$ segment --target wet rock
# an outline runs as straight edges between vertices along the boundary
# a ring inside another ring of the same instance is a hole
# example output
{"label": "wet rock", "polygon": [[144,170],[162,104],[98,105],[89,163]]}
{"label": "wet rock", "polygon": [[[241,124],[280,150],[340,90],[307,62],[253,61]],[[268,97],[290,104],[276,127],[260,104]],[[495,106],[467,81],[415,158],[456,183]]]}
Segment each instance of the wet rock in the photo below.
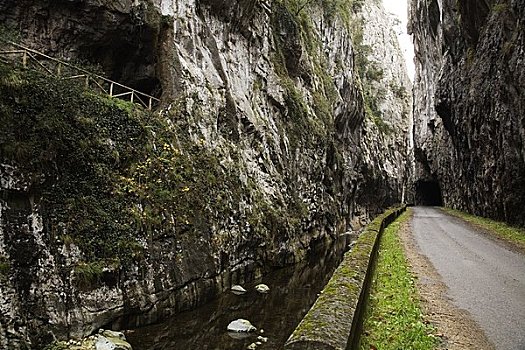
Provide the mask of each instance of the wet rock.
{"label": "wet rock", "polygon": [[230,332],[232,331],[228,332],[228,335],[230,338],[240,340],[248,338],[252,336],[251,333],[235,332]]}
{"label": "wet rock", "polygon": [[253,332],[257,330],[256,327],[253,326],[250,321],[243,319],[238,319],[229,323],[228,327],[227,325],[227,329],[229,332],[248,333]]}
{"label": "wet rock", "polygon": [[70,340],[66,342],[61,342],[55,343],[53,348],[68,350],[132,350],[131,345],[126,340],[124,334],[120,332],[106,331],[101,330],[97,335],[89,336],[81,340]]}
{"label": "wet rock", "polygon": [[525,200],[525,165],[523,136],[525,132],[525,124],[523,118],[525,114],[525,70],[523,62],[525,39],[522,21],[525,16],[525,1],[517,0],[502,2],[461,0],[457,1],[412,0],[410,8],[410,29],[414,37],[416,73],[414,92],[414,111],[415,115],[414,136],[416,163],[414,182],[416,193],[416,204],[436,203],[518,225],[525,226],[523,207]]}
{"label": "wet rock", "polygon": [[101,329],[100,331],[99,329],[99,334],[103,335],[104,337],[111,338],[117,338],[122,340],[126,340],[124,333],[116,331],[109,330],[105,330]]}
{"label": "wet rock", "polygon": [[[69,147],[54,150],[34,174],[25,169],[31,164],[0,166],[0,258],[10,264],[0,297],[0,348],[18,349],[25,342],[43,345],[49,339],[81,338],[108,324],[124,329],[153,323],[169,314],[189,309],[210,300],[236,283],[245,283],[270,267],[284,266],[304,259],[312,243],[332,240],[339,232],[348,231],[357,210],[367,219],[381,208],[402,199],[405,163],[403,159],[409,120],[403,114],[404,104],[392,94],[391,84],[401,94],[404,82],[387,25],[377,6],[363,13],[372,30],[363,30],[366,42],[361,46],[372,46],[370,59],[384,71],[386,89],[373,88],[372,95],[386,97],[377,103],[388,127],[386,134],[365,115],[364,99],[355,59],[359,46],[342,17],[325,18],[322,2],[308,1],[300,13],[308,13],[306,27],[296,11],[276,2],[252,1],[140,1],[137,9],[132,1],[88,0],[61,1],[0,0],[0,21],[20,32],[26,45],[65,59],[85,58],[100,65],[115,79],[141,89],[162,94],[164,107],[155,115],[159,125],[132,141],[109,132],[82,135],[86,145],[97,145],[97,154],[71,162]],[[184,167],[151,174],[159,201],[151,200],[151,208],[130,191],[114,197],[108,189],[122,189],[123,179],[130,180],[143,163],[134,150],[151,148],[152,159],[164,145],[163,160],[188,159]],[[111,266],[81,243],[84,229],[100,247],[126,247],[125,265]],[[125,211],[138,211],[133,225],[123,218],[101,225],[89,215],[130,205]],[[27,120],[38,120],[31,108],[21,108],[16,100],[25,100],[27,96],[1,95],[0,104],[7,111],[11,102],[18,114],[28,112]],[[101,176],[100,194],[83,193],[81,184],[92,183],[89,175],[102,169],[110,170],[111,176]],[[78,203],[69,196],[78,191],[79,198],[94,198],[78,218],[63,214]],[[164,178],[173,171],[195,185],[179,190]],[[176,217],[164,206],[195,194],[192,200],[178,208]],[[0,133],[24,140],[25,134],[0,124]],[[71,129],[83,134],[82,123],[75,119]],[[115,152],[103,153],[104,148],[121,149],[118,164]],[[82,164],[87,174],[70,171]],[[17,164],[16,159],[1,159],[0,163]],[[119,120],[104,118],[120,129]],[[75,222],[81,222],[83,230],[74,230]],[[84,280],[78,267],[97,267],[84,270]],[[3,92],[14,88],[0,83]],[[397,67],[385,69],[392,59]],[[171,146],[183,144],[176,154]],[[149,228],[150,221],[159,223],[157,228]],[[34,150],[34,154],[47,154],[47,150]],[[200,154],[206,165],[194,160]],[[122,195],[124,202],[113,202]],[[166,144],[159,144],[161,134]],[[114,142],[100,142],[101,137]]]}
{"label": "wet rock", "polygon": [[257,339],[262,342],[265,343],[269,340],[268,339],[267,337],[258,336]]}
{"label": "wet rock", "polygon": [[267,294],[270,290],[270,288],[265,284],[258,284],[255,288],[257,292],[258,292],[262,294]]}
{"label": "wet rock", "polygon": [[131,345],[123,339],[116,337],[109,336],[109,337],[104,336],[100,335],[95,335],[87,338],[82,341],[80,348],[72,347],[71,350],[132,350]]}
{"label": "wet rock", "polygon": [[249,350],[255,350],[257,347],[256,343],[252,343],[246,348]]}
{"label": "wet rock", "polygon": [[233,285],[231,289],[232,293],[236,294],[237,295],[241,295],[246,293],[247,292],[242,286],[238,285]]}

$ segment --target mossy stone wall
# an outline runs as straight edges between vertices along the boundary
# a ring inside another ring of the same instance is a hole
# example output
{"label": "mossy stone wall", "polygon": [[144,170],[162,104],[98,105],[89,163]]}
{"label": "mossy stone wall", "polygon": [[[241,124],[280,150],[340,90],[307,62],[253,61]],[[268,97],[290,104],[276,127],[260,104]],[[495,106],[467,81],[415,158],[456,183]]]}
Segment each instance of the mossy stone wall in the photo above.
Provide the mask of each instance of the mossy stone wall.
{"label": "mossy stone wall", "polygon": [[363,308],[365,304],[380,236],[384,228],[396,218],[405,210],[405,206],[398,208],[390,209],[373,220],[366,228],[350,251],[346,253],[342,262],[336,270],[328,283],[322,291],[318,299],[289,338],[285,346],[285,350],[312,350],[316,349],[339,350],[345,350],[358,343],[358,337]]}

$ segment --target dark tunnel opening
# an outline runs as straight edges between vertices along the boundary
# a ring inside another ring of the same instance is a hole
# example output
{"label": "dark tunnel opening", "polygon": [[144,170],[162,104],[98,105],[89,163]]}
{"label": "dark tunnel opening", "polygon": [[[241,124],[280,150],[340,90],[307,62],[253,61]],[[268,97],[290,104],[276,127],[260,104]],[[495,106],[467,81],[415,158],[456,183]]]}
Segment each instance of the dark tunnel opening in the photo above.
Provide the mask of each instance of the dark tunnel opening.
{"label": "dark tunnel opening", "polygon": [[415,205],[430,206],[443,206],[442,194],[440,186],[437,181],[421,181],[416,182],[416,201]]}
{"label": "dark tunnel opening", "polygon": [[[123,84],[143,93],[159,98],[162,94],[162,88],[161,83],[157,75],[157,52],[154,41],[143,40],[140,45],[131,43],[124,40],[113,38],[107,42],[103,41],[83,49],[82,51],[88,53],[84,58],[87,61],[100,65],[106,76],[110,79],[119,83]],[[120,93],[125,91],[117,91],[114,93]]]}

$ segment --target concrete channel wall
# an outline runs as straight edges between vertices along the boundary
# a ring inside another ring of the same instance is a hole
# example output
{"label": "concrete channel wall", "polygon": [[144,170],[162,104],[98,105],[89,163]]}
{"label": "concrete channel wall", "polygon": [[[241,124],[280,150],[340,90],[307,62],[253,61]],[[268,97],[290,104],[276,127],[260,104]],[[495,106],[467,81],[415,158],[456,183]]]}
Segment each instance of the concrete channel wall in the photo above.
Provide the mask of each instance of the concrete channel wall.
{"label": "concrete channel wall", "polygon": [[362,319],[372,277],[380,239],[384,229],[398,217],[407,208],[405,206],[387,210],[387,211],[373,220],[358,238],[353,248],[345,254],[344,258],[312,307],[291,335],[285,345],[285,350],[349,350],[357,348],[362,324]]}

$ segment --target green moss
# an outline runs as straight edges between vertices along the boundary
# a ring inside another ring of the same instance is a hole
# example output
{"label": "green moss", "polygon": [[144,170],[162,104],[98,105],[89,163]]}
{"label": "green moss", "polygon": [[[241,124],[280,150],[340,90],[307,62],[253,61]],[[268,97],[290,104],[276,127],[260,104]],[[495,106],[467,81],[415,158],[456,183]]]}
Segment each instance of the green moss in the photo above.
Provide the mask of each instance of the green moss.
{"label": "green moss", "polygon": [[144,258],[145,253],[140,242],[147,238],[154,238],[167,232],[174,237],[184,232],[206,232],[211,221],[220,222],[219,217],[229,217],[229,203],[239,201],[242,190],[238,175],[224,170],[220,164],[218,155],[189,139],[187,126],[173,128],[162,118],[123,102],[89,93],[68,83],[29,71],[18,71],[0,63],[0,161],[17,167],[33,179],[47,179],[38,185],[45,230],[54,239],[61,239],[66,246],[75,243],[83,252],[86,263],[75,270],[88,282],[98,271],[92,263],[117,258],[125,265]]}
{"label": "green moss", "polygon": [[405,213],[400,218],[385,229],[381,242],[376,268],[371,289],[369,303],[364,320],[363,333],[361,337],[360,348],[368,350],[373,348],[382,349],[434,349],[437,340],[432,334],[433,328],[425,323],[422,315],[417,292],[414,286],[414,278],[411,274],[405,258],[402,245],[397,236],[400,225],[409,218],[409,213]]}
{"label": "green moss", "polygon": [[[353,20],[350,28],[352,36],[352,40],[355,52],[355,64],[358,75],[360,79],[363,93],[366,117],[373,122],[381,133],[390,134],[395,130],[383,118],[382,112],[379,107],[379,102],[383,97],[383,91],[376,86],[382,82],[384,75],[384,71],[374,62],[368,59],[372,52],[372,48],[368,45],[364,44],[363,39],[363,30],[364,26],[363,19],[356,16]],[[399,87],[393,91],[399,97],[404,97],[406,91],[402,92],[403,87]]]}
{"label": "green moss", "polygon": [[508,10],[508,4],[504,3],[495,3],[492,8],[492,12],[496,14],[500,14]]}
{"label": "green moss", "polygon": [[[346,253],[343,260],[325,287],[314,305],[303,319],[292,335],[291,339],[304,339],[313,340],[326,339],[327,333],[333,335],[337,333],[350,332],[354,312],[358,306],[359,298],[368,268],[371,255],[383,220],[398,209],[392,208],[373,220],[359,237],[352,250]],[[339,312],[348,314],[348,318],[335,320],[333,317],[335,308]],[[337,334],[345,343],[349,334]]]}
{"label": "green moss", "polygon": [[164,26],[169,27],[173,26],[174,19],[173,16],[167,15],[162,15],[160,19],[161,25]]}
{"label": "green moss", "polygon": [[356,1],[344,0],[321,0],[320,2],[322,7],[324,11],[324,17],[328,20],[332,22],[337,18],[341,18],[344,24],[349,24],[351,20],[351,14],[353,3]]}
{"label": "green moss", "polygon": [[467,50],[467,62],[466,60],[467,66],[472,66],[474,62],[475,56],[475,49],[473,47],[469,47]]}
{"label": "green moss", "polygon": [[8,259],[4,256],[0,256],[0,278],[5,278],[8,276],[11,266],[11,265]]}
{"label": "green moss", "polygon": [[81,88],[64,81],[56,80],[33,71],[18,71],[0,63],[0,134],[0,158],[3,163],[14,165],[34,179],[47,179],[43,182],[36,184],[41,195],[40,203],[44,219],[45,230],[56,239],[68,234],[91,258],[111,257],[117,253],[114,248],[119,239],[132,239],[133,230],[124,222],[126,202],[112,197],[113,180],[131,164],[139,154],[138,144],[145,142],[145,133],[140,121],[144,112],[123,109],[114,101],[86,92]]}
{"label": "green moss", "polygon": [[75,266],[74,271],[75,281],[78,287],[83,288],[87,288],[94,285],[98,284],[101,277],[103,273],[103,268],[105,267],[105,263],[101,261],[94,262],[81,262]]}
{"label": "green moss", "polygon": [[308,14],[309,9],[313,7],[318,7],[322,9],[325,19],[330,22],[333,22],[338,19],[341,19],[344,24],[347,25],[351,22],[352,11],[358,11],[364,2],[364,0],[285,0],[281,2],[296,16],[299,16],[304,14]]}
{"label": "green moss", "polygon": [[[278,75],[285,90],[285,101],[289,123],[285,124],[292,148],[302,147],[307,148],[313,147],[318,148],[327,142],[330,135],[334,132],[333,107],[336,103],[339,96],[332,78],[328,73],[328,64],[325,56],[321,51],[322,43],[308,14],[311,9],[308,5],[318,5],[313,3],[298,4],[292,1],[286,1],[275,7],[272,21],[274,29],[274,39],[277,45],[277,50],[272,56],[272,61],[275,71]],[[318,83],[299,87],[289,73],[286,66],[286,56],[289,52],[289,43],[285,42],[280,34],[283,27],[292,34],[288,35],[286,40],[290,40],[290,36],[295,36],[295,40],[299,40],[302,47],[308,55],[300,61],[301,66],[293,69],[302,71],[301,78],[308,80],[314,80]],[[302,11],[296,11],[299,5]]]}
{"label": "green moss", "polygon": [[498,237],[525,249],[525,229],[511,226],[505,223],[469,214],[461,211],[448,208],[443,208],[441,209],[450,214],[463,219],[480,228],[485,230]]}
{"label": "green moss", "polygon": [[395,84],[396,83],[391,83],[390,88],[396,97],[400,99],[404,99],[408,97],[408,94],[406,89],[404,86]]}
{"label": "green moss", "polygon": [[3,25],[0,25],[0,41],[8,41],[19,42],[21,37],[20,32],[16,30],[13,28],[7,27]]}
{"label": "green moss", "polygon": [[68,350],[69,348],[69,347],[66,342],[60,341],[55,341],[45,347],[44,346],[44,350]]}
{"label": "green moss", "polygon": [[385,134],[390,134],[394,132],[392,126],[385,122],[383,118],[383,114],[380,110],[378,104],[378,98],[374,95],[373,95],[371,90],[367,90],[364,95],[365,107],[365,114],[367,118],[368,118],[375,124],[379,131]]}
{"label": "green moss", "polygon": [[384,71],[375,64],[376,63],[369,62],[366,71],[366,78],[369,80],[376,81],[378,82],[382,80],[384,75]]}
{"label": "green moss", "polygon": [[371,53],[372,48],[370,46],[363,43],[363,30],[364,26],[363,19],[357,17],[352,23],[350,28],[352,37],[352,41],[356,55],[355,58],[356,67],[359,75],[363,80],[366,76],[366,72],[370,63],[368,57]]}

